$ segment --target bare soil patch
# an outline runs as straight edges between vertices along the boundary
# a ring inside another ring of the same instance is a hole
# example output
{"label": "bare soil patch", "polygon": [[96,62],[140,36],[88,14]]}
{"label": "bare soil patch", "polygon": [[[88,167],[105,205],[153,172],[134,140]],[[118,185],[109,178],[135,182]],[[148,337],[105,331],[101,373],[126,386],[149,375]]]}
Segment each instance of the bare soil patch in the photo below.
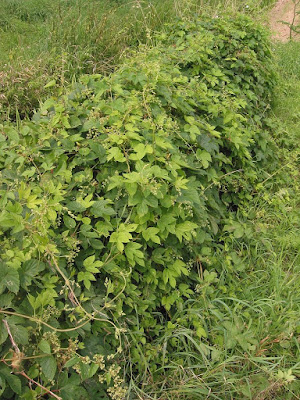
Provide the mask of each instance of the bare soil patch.
{"label": "bare soil patch", "polygon": [[[294,17],[294,13],[295,3],[291,0],[278,0],[274,7],[270,12],[269,17],[269,25],[272,32],[272,37],[277,40],[284,42],[288,41],[290,38],[290,30],[289,26],[282,23],[281,21],[292,23]],[[300,16],[297,14],[294,24],[296,25],[300,23]],[[293,32],[292,35],[293,38],[298,40],[300,39],[300,35]],[[298,12],[300,9],[300,2],[297,7]]]}

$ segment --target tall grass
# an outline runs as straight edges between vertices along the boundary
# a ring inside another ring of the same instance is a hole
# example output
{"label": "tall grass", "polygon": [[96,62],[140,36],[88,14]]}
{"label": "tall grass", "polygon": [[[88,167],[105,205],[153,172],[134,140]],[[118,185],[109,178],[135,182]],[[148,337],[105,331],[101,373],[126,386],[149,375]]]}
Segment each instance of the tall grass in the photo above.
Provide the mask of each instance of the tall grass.
{"label": "tall grass", "polygon": [[[300,137],[300,43],[291,42],[283,45],[274,45],[279,81],[271,121],[274,127],[274,138],[280,146],[280,166],[257,190],[251,209],[240,209],[240,219],[247,223],[253,232],[251,239],[239,240],[233,238],[231,248],[219,256],[218,279],[203,283],[203,287],[196,298],[186,302],[185,307],[172,317],[169,333],[157,340],[156,349],[165,355],[165,363],[156,370],[149,364],[149,358],[140,346],[140,376],[130,374],[137,367],[131,364],[130,343],[137,340],[134,332],[126,333],[128,343],[127,376],[131,376],[128,398],[165,400],[186,399],[228,399],[283,400],[300,398],[300,289],[299,285],[300,277],[300,220],[299,151],[297,147]],[[17,108],[23,117],[31,113],[41,99],[81,73],[108,73],[115,68],[130,48],[142,43],[152,44],[154,31],[163,29],[163,24],[178,17],[186,18],[195,13],[208,12],[217,15],[229,8],[254,13],[272,2],[240,1],[223,3],[185,0],[145,1],[69,0],[2,0],[0,23],[0,110],[3,118],[15,117]],[[200,339],[194,333],[193,318],[201,321],[207,333]],[[239,255],[240,262],[232,270],[226,260],[233,251]],[[168,354],[169,341],[177,344],[177,351]],[[54,86],[44,87],[52,79]]]}
{"label": "tall grass", "polygon": [[109,73],[118,65],[129,49],[141,43],[152,44],[154,31],[162,31],[165,23],[171,23],[178,18],[188,18],[196,14],[207,13],[217,15],[229,9],[255,13],[264,5],[266,0],[244,2],[240,0],[208,0],[134,0],[130,1],[120,0],[2,0],[0,19],[0,118],[14,118],[17,112],[23,117],[30,115],[39,104],[39,100],[55,92],[56,85],[45,88],[46,83],[54,80],[59,88],[82,73]]}
{"label": "tall grass", "polygon": [[[172,317],[169,333],[160,338],[155,344],[158,352],[164,352],[165,364],[155,371],[147,362],[147,356],[141,348],[141,363],[144,367],[142,374],[131,381],[130,392],[134,398],[163,400],[186,399],[212,399],[225,400],[230,399],[275,400],[300,399],[300,393],[300,243],[300,186],[299,182],[300,96],[300,42],[291,42],[286,44],[274,44],[274,52],[279,78],[270,121],[279,150],[279,166],[262,185],[258,185],[250,210],[241,206],[239,212],[240,218],[252,231],[251,238],[237,239],[233,238],[231,246],[217,256],[219,262],[212,266],[218,270],[218,280],[206,281],[197,295]],[[200,340],[195,333],[193,318],[201,322],[207,333]],[[239,259],[231,270],[227,260],[232,253],[237,254]],[[169,343],[177,343],[177,352],[168,353]],[[133,368],[128,355],[128,369]]]}

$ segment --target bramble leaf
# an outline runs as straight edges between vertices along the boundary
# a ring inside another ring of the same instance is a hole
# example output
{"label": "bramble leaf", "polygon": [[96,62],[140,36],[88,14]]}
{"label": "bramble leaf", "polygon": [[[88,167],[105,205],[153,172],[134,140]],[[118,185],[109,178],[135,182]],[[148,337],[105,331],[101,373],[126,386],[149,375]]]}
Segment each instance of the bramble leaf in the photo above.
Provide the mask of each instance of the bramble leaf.
{"label": "bramble leaf", "polygon": [[47,356],[42,358],[41,358],[39,362],[43,373],[47,379],[51,381],[54,377],[57,369],[57,366],[55,358],[52,356]]}
{"label": "bramble leaf", "polygon": [[18,271],[13,268],[8,266],[1,262],[0,263],[0,273],[1,277],[0,282],[0,294],[2,294],[6,287],[10,292],[17,294],[19,290],[20,282],[19,275]]}

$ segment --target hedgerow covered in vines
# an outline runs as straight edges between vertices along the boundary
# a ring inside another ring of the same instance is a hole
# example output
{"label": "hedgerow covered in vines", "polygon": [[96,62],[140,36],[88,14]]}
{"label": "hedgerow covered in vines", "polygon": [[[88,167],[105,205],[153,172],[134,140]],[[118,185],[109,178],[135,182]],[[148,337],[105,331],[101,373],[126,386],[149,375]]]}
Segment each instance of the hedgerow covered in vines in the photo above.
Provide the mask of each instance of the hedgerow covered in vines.
{"label": "hedgerow covered in vines", "polygon": [[[59,97],[46,99],[31,121],[1,126],[0,144],[1,192],[0,232],[1,238],[0,272],[1,336],[0,392],[3,399],[18,398],[35,399],[47,389],[49,396],[65,399],[126,399],[126,372],[128,356],[136,364],[134,373],[145,368],[141,350],[151,367],[149,373],[154,373],[178,344],[175,338],[159,350],[152,342],[173,327],[168,322],[187,300],[197,298],[204,278],[214,281],[222,264],[216,255],[226,247],[226,232],[232,232],[237,239],[247,233],[244,226],[235,220],[235,214],[240,204],[247,205],[256,182],[263,177],[262,165],[274,156],[266,117],[274,83],[267,37],[264,31],[244,16],[234,18],[212,18],[178,23],[165,34],[157,35],[155,47],[141,47],[111,76],[84,75]],[[212,350],[221,344],[209,338],[205,325],[198,317],[188,321],[193,327],[196,341],[204,340]]]}

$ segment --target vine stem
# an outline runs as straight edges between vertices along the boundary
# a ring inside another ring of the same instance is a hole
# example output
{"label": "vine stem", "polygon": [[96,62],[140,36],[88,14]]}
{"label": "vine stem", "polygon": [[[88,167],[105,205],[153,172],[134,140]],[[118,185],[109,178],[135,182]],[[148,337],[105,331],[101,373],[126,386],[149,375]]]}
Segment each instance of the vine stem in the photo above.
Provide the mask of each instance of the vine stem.
{"label": "vine stem", "polygon": [[[50,390],[49,390],[38,382],[34,380],[27,375],[24,370],[20,372],[15,371],[13,372],[17,375],[20,375],[26,378],[29,382],[33,383],[38,386],[45,391],[45,392],[58,400],[62,400],[62,398],[58,396]],[[7,331],[13,348],[19,357],[21,354],[20,350],[15,341],[10,330],[10,328],[8,322],[5,320],[3,320],[3,322]],[[2,361],[7,365],[8,365],[3,359]]]}
{"label": "vine stem", "polygon": [[12,345],[16,353],[19,354],[21,353],[19,348],[14,340],[13,336],[12,335],[7,321],[5,320],[2,321],[5,326],[5,327],[7,331]]}
{"label": "vine stem", "polygon": [[57,271],[62,277],[64,280],[66,285],[70,291],[72,298],[77,305],[80,309],[86,316],[89,320],[96,320],[102,322],[107,322],[114,326],[115,329],[118,330],[117,326],[111,321],[102,318],[98,318],[91,314],[87,312],[85,308],[82,305],[75,294],[69,280],[60,268],[52,252],[48,250],[47,253],[50,257]]}
{"label": "vine stem", "polygon": [[13,315],[18,316],[23,318],[28,319],[34,322],[39,323],[57,332],[70,332],[78,329],[82,327],[92,320],[94,318],[91,318],[76,326],[72,328],[68,328],[64,329],[56,328],[45,322],[37,318],[23,314],[12,311],[9,311],[0,309],[0,313],[2,314],[9,315]]}
{"label": "vine stem", "polygon": [[45,392],[58,400],[62,400],[62,398],[58,396],[50,390],[49,390],[42,385],[38,382],[29,377],[23,370],[22,372],[18,372],[17,374],[22,376],[26,378],[27,380],[36,385],[45,391]]}
{"label": "vine stem", "polygon": [[118,336],[120,345],[120,348],[122,348],[121,336],[120,334],[121,330],[111,321],[108,319],[99,318],[94,315],[87,312],[78,299],[71,285],[69,280],[65,275],[59,266],[53,253],[48,249],[47,249],[46,253],[51,259],[57,271],[61,276],[64,280],[66,285],[70,291],[70,293],[75,302],[88,319],[88,321],[94,321],[105,322],[110,324],[114,327],[116,332],[116,336]]}
{"label": "vine stem", "polygon": [[[84,326],[91,321],[96,321],[105,322],[111,324],[116,330],[116,332],[120,332],[119,328],[111,321],[108,319],[99,318],[87,312],[78,299],[74,292],[72,288],[69,280],[60,268],[52,252],[48,250],[47,254],[51,259],[58,273],[61,275],[64,280],[66,285],[70,291],[71,296],[75,303],[77,305],[87,318],[87,320],[76,326],[72,328],[67,328],[63,329],[54,327],[40,319],[32,316],[30,316],[13,311],[9,311],[0,309],[0,314],[9,315],[13,315],[21,317],[32,321],[38,324],[41,324],[47,327],[56,332],[69,332],[74,331]],[[121,335],[118,333],[120,345],[120,349],[122,346],[121,339]],[[6,329],[10,332],[9,327],[6,320],[2,322],[6,323]],[[124,287],[117,297],[124,291],[125,287]],[[122,274],[122,276],[126,284],[126,280]],[[13,339],[11,333],[10,335],[10,339]],[[51,264],[48,260],[48,262],[51,267]],[[97,310],[94,311],[98,312]]]}
{"label": "vine stem", "polygon": [[219,181],[215,183],[215,182],[212,183],[206,187],[203,191],[203,193],[207,190],[214,185],[218,184],[219,182],[220,184],[220,180],[227,176],[240,172],[242,172],[245,170],[241,169],[237,169],[239,170],[235,170],[225,174],[220,177],[219,176]]}

